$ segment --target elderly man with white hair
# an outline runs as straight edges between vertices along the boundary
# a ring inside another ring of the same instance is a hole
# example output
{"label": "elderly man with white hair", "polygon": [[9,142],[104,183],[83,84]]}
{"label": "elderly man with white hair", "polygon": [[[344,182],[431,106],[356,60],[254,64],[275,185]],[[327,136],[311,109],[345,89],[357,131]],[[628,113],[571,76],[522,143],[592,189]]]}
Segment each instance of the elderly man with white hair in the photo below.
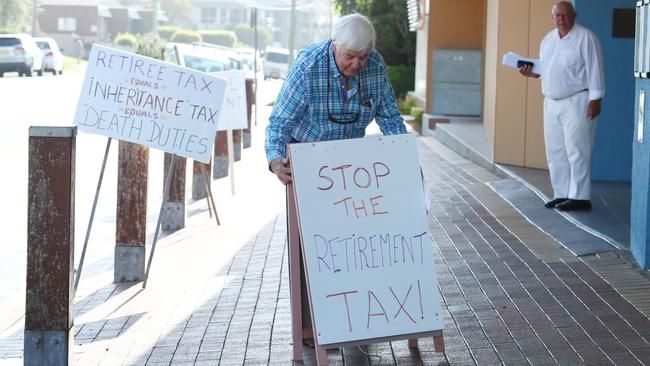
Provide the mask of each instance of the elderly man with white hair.
{"label": "elderly man with white hair", "polygon": [[542,78],[542,92],[544,96],[544,134],[549,171],[555,198],[545,203],[545,207],[566,211],[591,209],[591,186],[590,167],[597,117],[600,113],[601,101],[605,91],[603,66],[601,46],[595,34],[575,22],[577,14],[571,2],[560,1],[552,7],[552,12],[557,28],[549,32],[541,42],[540,51],[541,75],[532,72],[530,65],[519,68],[522,75],[529,77]]}
{"label": "elderly man with white hair", "polygon": [[375,118],[384,135],[407,133],[397,106],[395,95],[386,74],[386,67],[382,57],[375,49],[375,31],[368,19],[362,15],[352,14],[340,18],[337,22],[331,39],[312,45],[301,52],[292,66],[279,94],[271,114],[266,132],[266,142],[265,147],[270,169],[284,185],[292,181],[289,162],[285,155],[287,144],[294,142],[310,142],[364,137],[367,125]]}

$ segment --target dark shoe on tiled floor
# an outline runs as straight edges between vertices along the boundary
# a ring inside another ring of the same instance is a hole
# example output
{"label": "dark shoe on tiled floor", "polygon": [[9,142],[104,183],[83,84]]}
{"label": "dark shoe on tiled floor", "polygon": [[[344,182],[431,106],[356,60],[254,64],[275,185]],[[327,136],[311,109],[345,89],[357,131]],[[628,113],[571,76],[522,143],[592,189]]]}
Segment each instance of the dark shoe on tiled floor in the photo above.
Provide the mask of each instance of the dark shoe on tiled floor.
{"label": "dark shoe on tiled floor", "polygon": [[545,203],[544,206],[547,208],[552,208],[556,207],[556,205],[560,204],[568,200],[567,198],[556,198],[552,200]]}
{"label": "dark shoe on tiled floor", "polygon": [[557,205],[554,207],[562,211],[580,211],[591,210],[592,208],[591,202],[588,200],[579,200],[569,199],[564,202]]}

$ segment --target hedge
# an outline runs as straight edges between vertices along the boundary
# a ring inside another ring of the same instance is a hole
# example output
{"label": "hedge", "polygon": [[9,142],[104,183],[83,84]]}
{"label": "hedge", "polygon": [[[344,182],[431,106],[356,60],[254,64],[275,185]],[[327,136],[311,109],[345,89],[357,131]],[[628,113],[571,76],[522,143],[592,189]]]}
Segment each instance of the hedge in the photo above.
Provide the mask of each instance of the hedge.
{"label": "hedge", "polygon": [[237,42],[237,38],[236,34],[232,31],[220,30],[199,30],[198,33],[202,36],[203,42],[228,47],[234,47]]}
{"label": "hedge", "polygon": [[396,66],[387,66],[387,74],[397,98],[397,99],[401,99],[410,91],[414,90],[415,82],[415,67],[402,65],[398,65]]}
{"label": "hedge", "polygon": [[180,28],[176,26],[159,26],[158,29],[159,36],[163,39],[167,41],[171,41],[172,37],[176,32],[180,30]]}
{"label": "hedge", "polygon": [[171,39],[172,42],[183,43],[185,43],[202,42],[202,38],[200,34],[196,32],[188,30],[178,30],[178,31],[174,33]]}
{"label": "hedge", "polygon": [[137,39],[135,35],[128,33],[119,33],[115,38],[113,41],[114,44],[119,46],[126,47],[131,49],[135,49],[137,45]]}

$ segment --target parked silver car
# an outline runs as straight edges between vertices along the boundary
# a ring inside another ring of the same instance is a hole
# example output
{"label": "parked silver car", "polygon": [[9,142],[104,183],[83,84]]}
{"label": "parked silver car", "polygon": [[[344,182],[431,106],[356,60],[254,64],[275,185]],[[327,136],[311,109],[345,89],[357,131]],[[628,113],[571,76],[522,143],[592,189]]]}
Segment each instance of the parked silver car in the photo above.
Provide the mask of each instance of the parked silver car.
{"label": "parked silver car", "polygon": [[31,76],[34,71],[40,76],[43,74],[44,62],[44,58],[43,54],[32,37],[25,34],[0,34],[0,78],[6,72],[18,72],[20,76],[26,75]]}
{"label": "parked silver car", "polygon": [[62,53],[58,45],[54,39],[49,37],[38,37],[34,39],[38,47],[40,48],[44,56],[44,70],[51,72],[55,75],[63,73],[64,62],[64,58]]}

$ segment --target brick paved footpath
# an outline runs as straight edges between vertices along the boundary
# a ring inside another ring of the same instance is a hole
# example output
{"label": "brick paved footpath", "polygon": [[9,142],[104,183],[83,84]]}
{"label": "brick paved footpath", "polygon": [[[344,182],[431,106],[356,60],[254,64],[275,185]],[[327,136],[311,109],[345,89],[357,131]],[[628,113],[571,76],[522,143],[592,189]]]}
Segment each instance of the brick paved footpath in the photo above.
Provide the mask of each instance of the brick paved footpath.
{"label": "brick paved footpath", "polygon": [[[435,243],[436,269],[443,302],[446,354],[435,353],[430,339],[420,340],[420,350],[410,350],[404,341],[371,345],[367,347],[329,351],[331,365],[499,365],[627,365],[650,364],[650,320],[625,299],[591,268],[617,254],[576,258],[555,241],[533,226],[491,190],[485,183],[501,179],[459,157],[431,138],[419,138],[420,157],[433,202],[429,223]],[[266,165],[260,157],[251,189],[239,191],[240,197],[247,197],[257,204],[240,214],[246,225],[227,225],[226,217],[236,218],[222,213],[225,224],[220,227],[204,222],[170,236],[159,242],[148,288],[111,284],[112,272],[88,280],[77,296],[75,326],[75,361],[80,365],[291,365],[291,345],[285,220],[282,189],[270,174],[259,176],[259,166]],[[0,358],[21,357],[22,328],[1,339]],[[307,351],[304,364],[315,364],[312,351]]]}

